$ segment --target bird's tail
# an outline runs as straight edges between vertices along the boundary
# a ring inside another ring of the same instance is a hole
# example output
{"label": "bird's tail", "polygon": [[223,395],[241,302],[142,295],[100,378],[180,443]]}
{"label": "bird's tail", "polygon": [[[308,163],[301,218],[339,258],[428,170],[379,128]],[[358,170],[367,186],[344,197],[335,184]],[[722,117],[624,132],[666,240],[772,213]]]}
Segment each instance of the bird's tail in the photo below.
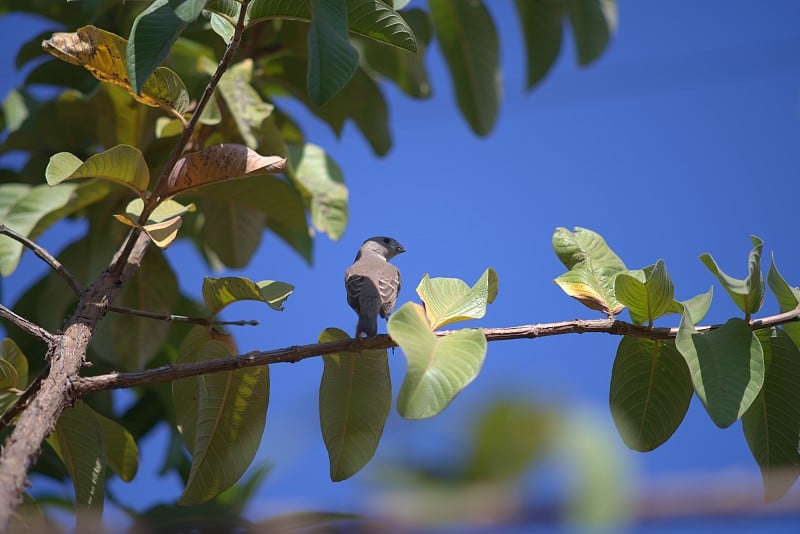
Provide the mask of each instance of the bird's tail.
{"label": "bird's tail", "polygon": [[359,317],[356,329],[356,338],[360,338],[363,333],[366,337],[377,336],[377,315],[372,315],[360,314]]}

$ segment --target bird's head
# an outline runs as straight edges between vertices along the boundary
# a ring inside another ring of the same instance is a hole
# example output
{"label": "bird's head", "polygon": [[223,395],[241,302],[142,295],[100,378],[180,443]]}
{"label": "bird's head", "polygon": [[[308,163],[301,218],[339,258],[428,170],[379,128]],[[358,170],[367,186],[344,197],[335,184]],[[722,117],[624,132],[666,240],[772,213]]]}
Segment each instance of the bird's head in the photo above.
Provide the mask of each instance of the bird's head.
{"label": "bird's head", "polygon": [[360,252],[368,252],[381,255],[383,257],[388,260],[401,253],[405,252],[404,248],[399,242],[392,238],[383,236],[376,236],[366,240],[361,247]]}

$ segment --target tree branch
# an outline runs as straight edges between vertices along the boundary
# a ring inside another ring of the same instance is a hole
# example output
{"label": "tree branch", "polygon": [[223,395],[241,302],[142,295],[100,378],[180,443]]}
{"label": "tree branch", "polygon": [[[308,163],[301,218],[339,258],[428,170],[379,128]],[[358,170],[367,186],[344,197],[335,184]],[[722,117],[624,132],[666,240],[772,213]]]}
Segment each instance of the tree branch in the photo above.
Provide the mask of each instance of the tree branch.
{"label": "tree branch", "polygon": [[111,305],[108,309],[112,312],[132,315],[169,322],[180,322],[200,325],[204,326],[221,325],[246,326],[255,326],[259,325],[259,321],[253,320],[221,321],[208,318],[198,317],[192,317],[170,314],[159,313]]}
{"label": "tree branch", "polygon": [[[374,349],[385,349],[398,346],[387,334],[371,337],[289,347],[265,351],[256,351],[233,357],[207,361],[168,365],[157,368],[125,373],[116,373],[74,379],[72,384],[75,395],[80,398],[93,391],[126,388],[160,382],[172,381],[188,377],[257,366],[279,363],[295,363],[308,358],[337,353]],[[590,332],[632,336],[653,339],[669,339],[677,336],[678,328],[650,328],[615,319],[597,319],[526,325],[511,327],[482,329],[488,341],[534,338],[567,334],[580,334]],[[753,330],[768,328],[791,322],[800,321],[800,306],[792,311],[750,321],[750,325]],[[697,327],[697,332],[708,332],[723,325],[709,325]],[[435,332],[440,336],[451,335],[454,331]]]}
{"label": "tree branch", "polygon": [[81,283],[54,257],[45,249],[26,237],[0,223],[0,234],[3,234],[19,242],[24,246],[31,250],[63,278],[76,295],[80,296],[85,290]]}
{"label": "tree branch", "polygon": [[35,337],[40,339],[49,345],[53,344],[55,341],[55,337],[50,332],[26,319],[18,315],[0,303],[0,317],[7,320],[22,330]]}
{"label": "tree branch", "polygon": [[[239,17],[235,25],[233,36],[215,72],[200,98],[190,120],[185,124],[181,135],[175,146],[154,187],[152,193],[145,203],[139,219],[139,224],[144,225],[152,212],[159,203],[161,192],[168,182],[169,176],[182,155],[189,141],[206,106],[212,97],[215,89],[221,78],[230,65],[241,43],[241,39],[245,29],[245,21],[249,0],[241,0]],[[119,276],[141,232],[140,228],[133,228],[129,233],[122,251],[113,263],[109,270],[114,276]]]}

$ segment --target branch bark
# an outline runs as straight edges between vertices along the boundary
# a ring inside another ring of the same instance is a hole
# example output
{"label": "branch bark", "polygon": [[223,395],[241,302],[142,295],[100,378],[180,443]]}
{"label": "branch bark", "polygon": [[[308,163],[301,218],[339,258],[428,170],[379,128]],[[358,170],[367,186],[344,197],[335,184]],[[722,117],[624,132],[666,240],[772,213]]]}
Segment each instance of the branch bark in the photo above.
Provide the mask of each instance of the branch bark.
{"label": "branch bark", "polygon": [[[256,366],[284,363],[295,363],[308,358],[343,352],[356,352],[369,349],[387,349],[398,345],[387,335],[379,335],[374,337],[288,347],[265,351],[254,351],[230,358],[170,365],[139,371],[124,373],[114,373],[74,379],[72,385],[76,399],[95,391],[126,388],[161,382],[167,382],[189,377]],[[599,319],[595,320],[579,320],[498,328],[483,328],[487,341],[494,341],[536,338],[557,335],[591,333],[603,333],[657,339],[669,339],[677,336],[678,328],[651,328],[615,319]],[[753,330],[768,328],[791,322],[800,321],[800,306],[792,311],[749,321]],[[696,326],[698,332],[708,332],[723,325]],[[453,331],[435,332],[440,336],[450,335]]]}

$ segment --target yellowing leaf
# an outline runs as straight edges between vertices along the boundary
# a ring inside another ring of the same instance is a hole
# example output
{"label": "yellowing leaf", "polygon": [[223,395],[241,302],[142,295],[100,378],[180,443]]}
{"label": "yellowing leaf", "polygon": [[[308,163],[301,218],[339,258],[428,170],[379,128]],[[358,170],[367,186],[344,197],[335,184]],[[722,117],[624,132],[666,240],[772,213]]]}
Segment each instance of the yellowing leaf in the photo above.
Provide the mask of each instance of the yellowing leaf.
{"label": "yellowing leaf", "polygon": [[163,249],[169,246],[177,236],[177,233],[183,222],[182,218],[179,216],[159,223],[148,224],[143,227],[143,230],[158,247]]}
{"label": "yellowing leaf", "polygon": [[188,154],[179,159],[169,177],[164,191],[158,191],[162,197],[171,196],[190,189],[217,182],[250,176],[280,173],[284,171],[286,159],[278,156],[263,156],[243,145],[235,144],[220,144],[211,146],[200,151]]}
{"label": "yellowing leaf", "polygon": [[[188,212],[195,212],[196,206],[192,203],[185,205],[171,199],[167,199],[159,203],[159,204],[148,217],[147,224],[158,223],[172,218],[176,216],[180,216]],[[143,210],[144,204],[143,200],[138,198],[131,201],[126,207],[126,214],[129,219],[134,220],[138,220]]]}
{"label": "yellowing leaf", "polygon": [[50,39],[43,41],[42,46],[45,51],[68,63],[85,67],[98,80],[122,87],[138,101],[149,106],[163,109],[177,116],[181,116],[188,109],[189,103],[188,91],[179,76],[168,68],[160,67],[147,79],[139,94],[132,88],[126,66],[126,53],[127,41],[123,38],[90,25],[79,28],[76,32],[67,33],[63,32],[54,33]]}
{"label": "yellowing leaf", "polygon": [[496,296],[498,288],[498,279],[496,273],[492,268],[488,268],[473,287],[469,287],[466,283],[459,279],[453,278],[430,278],[426,273],[417,288],[417,293],[425,304],[425,312],[433,330],[454,322],[471,319],[482,318],[485,314],[487,304],[493,302]]}

